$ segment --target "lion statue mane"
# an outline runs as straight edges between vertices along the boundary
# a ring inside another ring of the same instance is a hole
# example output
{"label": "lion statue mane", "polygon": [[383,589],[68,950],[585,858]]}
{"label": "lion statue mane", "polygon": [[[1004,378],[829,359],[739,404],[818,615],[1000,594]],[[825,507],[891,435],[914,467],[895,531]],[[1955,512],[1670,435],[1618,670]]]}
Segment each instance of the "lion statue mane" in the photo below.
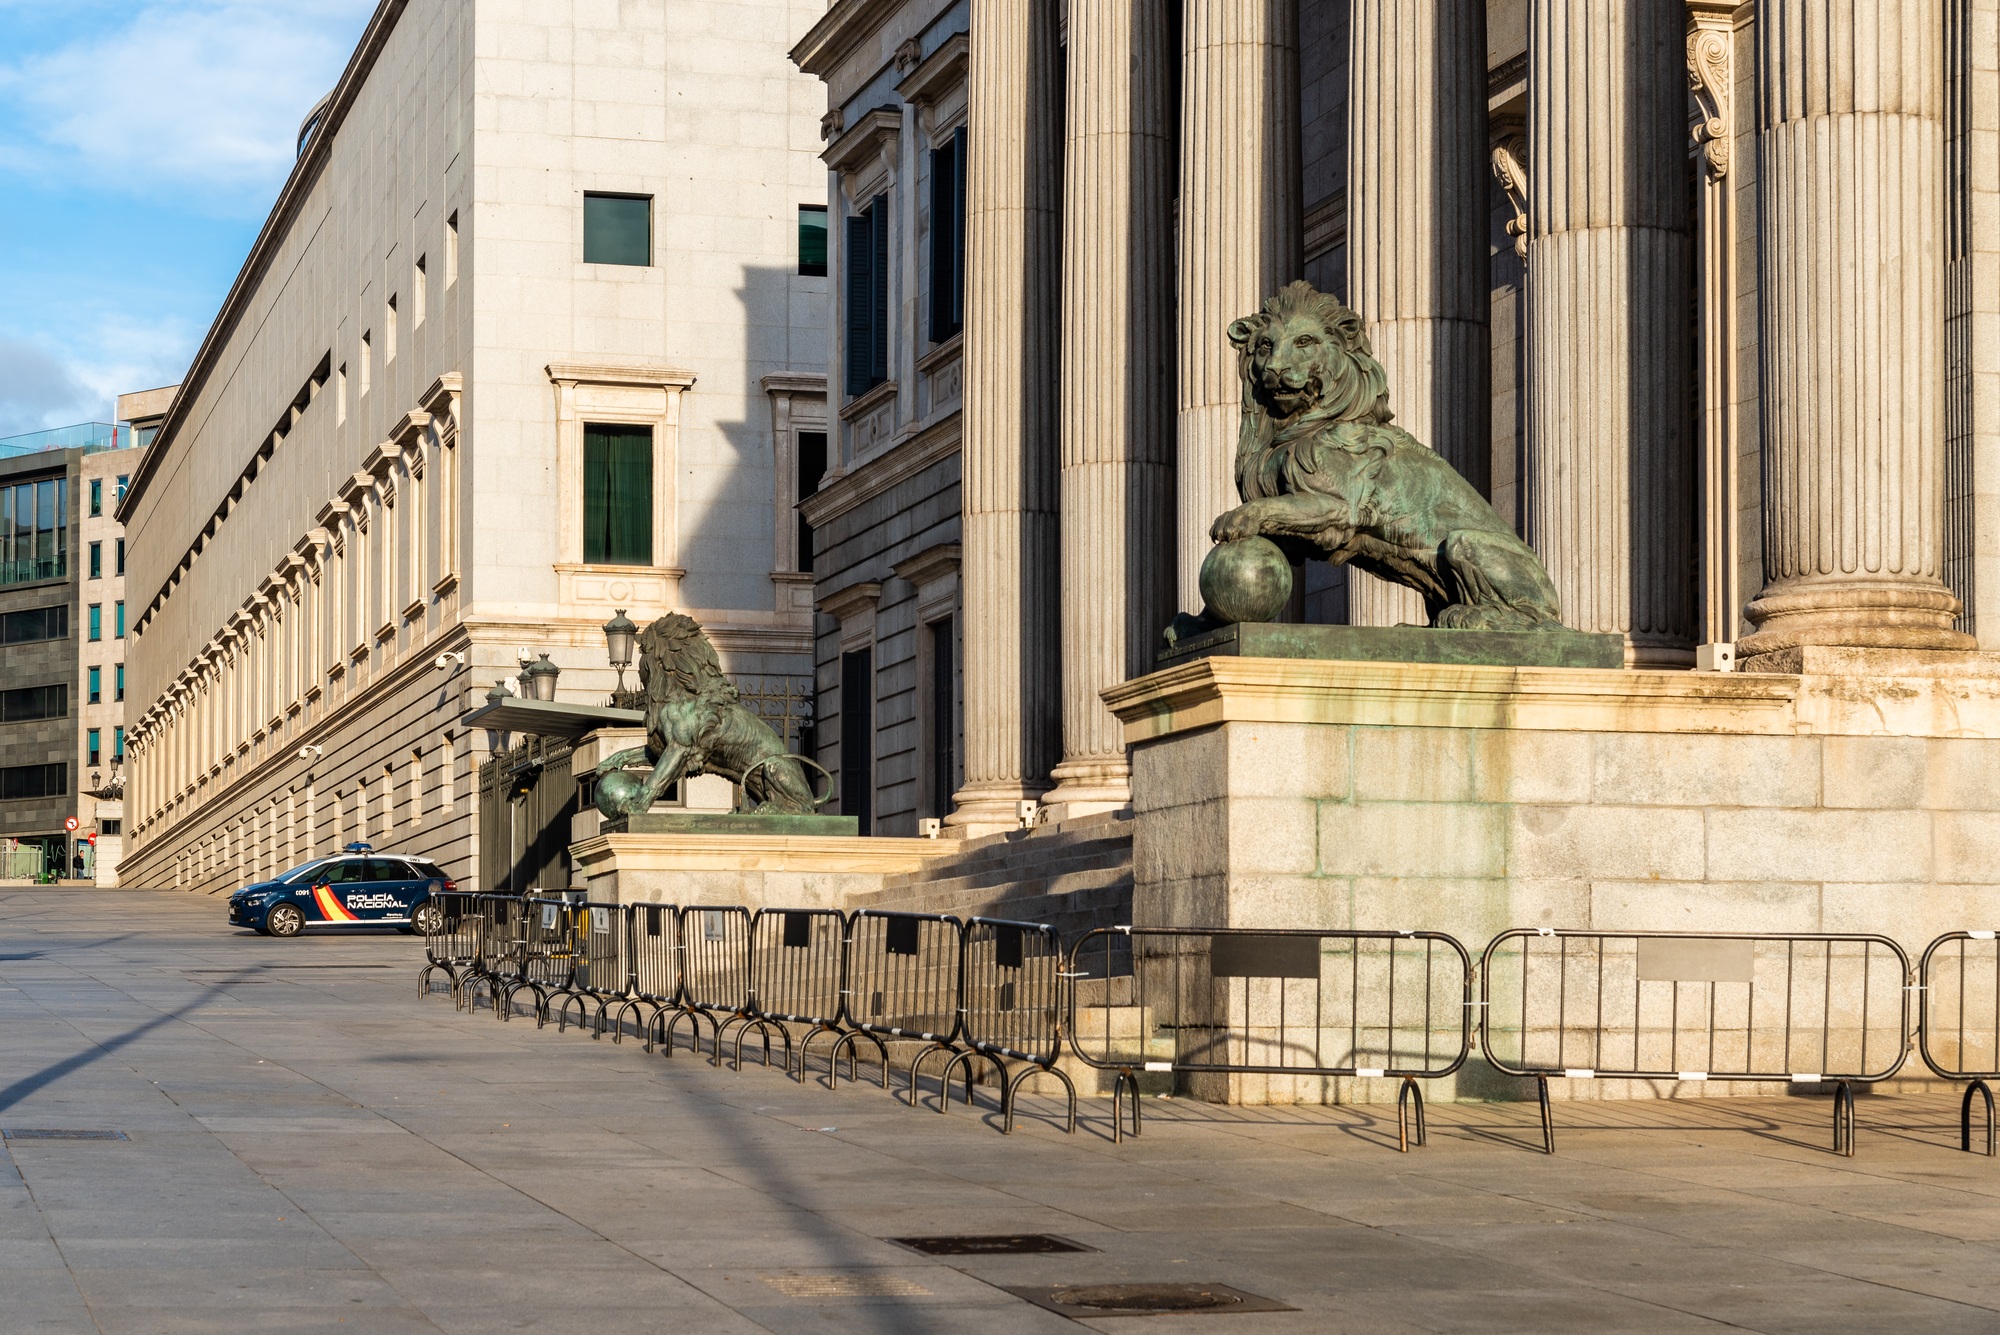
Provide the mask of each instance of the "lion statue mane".
{"label": "lion statue mane", "polygon": [[1353,309],[1304,282],[1295,282],[1265,302],[1262,311],[1231,323],[1227,335],[1239,354],[1243,411],[1234,473],[1243,504],[1216,519],[1210,534],[1217,543],[1266,536],[1297,560],[1307,556],[1350,565],[1422,594],[1431,626],[1450,628],[1533,630],[1560,625],[1556,590],[1540,561],[1463,476],[1391,421],[1386,376]]}
{"label": "lion statue mane", "polygon": [[[676,780],[704,773],[716,773],[738,784],[763,809],[792,814],[811,814],[819,805],[801,757],[790,754],[771,726],[741,703],[738,691],[721,672],[716,652],[698,623],[684,614],[669,613],[644,628],[638,636],[640,682],[645,701],[646,745],[613,754],[598,765],[599,808],[608,815],[642,815]],[[643,762],[652,773],[642,782],[624,772]]]}

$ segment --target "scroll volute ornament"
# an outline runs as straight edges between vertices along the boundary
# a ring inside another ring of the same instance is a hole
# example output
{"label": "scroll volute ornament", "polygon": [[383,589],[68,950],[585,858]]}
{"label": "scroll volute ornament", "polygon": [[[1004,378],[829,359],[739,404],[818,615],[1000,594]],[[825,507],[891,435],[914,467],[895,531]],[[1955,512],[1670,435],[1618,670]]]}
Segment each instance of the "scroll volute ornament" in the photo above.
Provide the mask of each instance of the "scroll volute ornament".
{"label": "scroll volute ornament", "polygon": [[1511,125],[1494,136],[1491,151],[1492,168],[1504,191],[1513,215],[1505,225],[1506,233],[1515,238],[1514,249],[1518,256],[1526,259],[1528,242],[1527,156],[1528,152],[1526,134],[1516,125]]}
{"label": "scroll volute ornament", "polygon": [[1694,105],[1691,111],[1690,128],[1694,144],[1700,148],[1710,178],[1719,180],[1729,172],[1731,153],[1731,131],[1732,33],[1728,27],[1695,26],[1690,29],[1687,45],[1687,60]]}

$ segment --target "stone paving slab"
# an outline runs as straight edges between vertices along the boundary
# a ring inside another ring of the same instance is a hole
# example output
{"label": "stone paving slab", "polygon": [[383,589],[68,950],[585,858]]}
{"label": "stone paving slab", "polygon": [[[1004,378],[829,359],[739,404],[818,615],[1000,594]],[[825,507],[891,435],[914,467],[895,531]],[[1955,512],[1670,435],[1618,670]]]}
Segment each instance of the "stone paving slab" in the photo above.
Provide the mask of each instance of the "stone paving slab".
{"label": "stone paving slab", "polygon": [[[478,1013],[414,994],[421,943],[389,932],[314,933],[282,942],[228,929],[216,899],[129,891],[0,889],[0,1128],[120,1129],[127,1142],[9,1141],[0,1155],[0,1329],[44,1331],[1054,1332],[1372,1332],[2000,1330],[2000,1163],[1956,1151],[1957,1100],[1949,1093],[1862,1097],[1857,1157],[1832,1156],[1826,1098],[1559,1103],[1557,1156],[1544,1157],[1532,1104],[1434,1105],[1430,1146],[1401,1156],[1385,1108],[1226,1108],[1152,1098],[1141,1137],[1111,1143],[1109,1101],[1086,1099],[1078,1135],[1061,1134],[1056,1100],[1031,1097],[1016,1135],[1001,1137],[989,1095],[940,1117],[866,1082],[832,1091],[753,1064],[744,1071]],[[1295,1312],[1073,1321],[1014,1297],[1010,1285],[1219,1282],[1290,1304]],[[1077,1254],[928,1258],[887,1240],[902,1235],[1055,1232],[1096,1250]]]}

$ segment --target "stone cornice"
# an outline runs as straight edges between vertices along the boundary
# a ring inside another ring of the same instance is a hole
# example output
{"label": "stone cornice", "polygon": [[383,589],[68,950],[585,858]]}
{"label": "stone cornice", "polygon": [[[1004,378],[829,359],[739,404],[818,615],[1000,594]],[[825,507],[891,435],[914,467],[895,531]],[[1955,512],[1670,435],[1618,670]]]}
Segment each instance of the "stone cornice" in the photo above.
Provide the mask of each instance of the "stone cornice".
{"label": "stone cornice", "polygon": [[933,582],[944,575],[956,572],[961,564],[962,547],[958,541],[938,544],[893,565],[893,569],[897,577],[919,588]]}
{"label": "stone cornice", "polygon": [[893,144],[900,135],[902,114],[894,107],[879,107],[868,112],[830,144],[821,156],[831,170],[843,175],[851,174],[872,155],[881,152],[885,143]]}
{"label": "stone cornice", "polygon": [[913,105],[934,102],[964,81],[969,49],[968,34],[961,32],[948,39],[913,69],[897,86],[897,93]]}
{"label": "stone cornice", "polygon": [[827,392],[827,378],[824,374],[772,373],[761,377],[759,383],[761,389],[768,395],[784,394],[825,396]]}
{"label": "stone cornice", "polygon": [[800,503],[800,512],[812,526],[820,526],[835,520],[900,483],[918,475],[958,452],[960,444],[960,414],[955,410],[922,431],[822,485],[818,491]]}
{"label": "stone cornice", "polygon": [[560,385],[594,384],[642,387],[684,391],[693,388],[697,378],[694,371],[661,364],[593,362],[551,362],[545,368],[545,373],[552,383]]}
{"label": "stone cornice", "polygon": [[803,72],[824,78],[835,66],[900,8],[905,0],[835,0],[826,13],[789,52],[790,58]]}
{"label": "stone cornice", "polygon": [[825,597],[820,601],[819,610],[844,622],[863,611],[871,611],[878,605],[883,586],[877,582],[864,582],[849,586]]}

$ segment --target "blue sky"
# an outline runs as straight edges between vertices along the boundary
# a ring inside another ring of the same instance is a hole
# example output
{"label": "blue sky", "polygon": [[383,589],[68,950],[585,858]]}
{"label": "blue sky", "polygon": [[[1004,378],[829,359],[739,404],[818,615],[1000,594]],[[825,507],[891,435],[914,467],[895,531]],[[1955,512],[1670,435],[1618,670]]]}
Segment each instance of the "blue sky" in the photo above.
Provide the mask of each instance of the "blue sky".
{"label": "blue sky", "polygon": [[0,0],[0,436],[111,416],[115,394],[179,381],[290,169],[298,121],[337,79],[377,0]]}

